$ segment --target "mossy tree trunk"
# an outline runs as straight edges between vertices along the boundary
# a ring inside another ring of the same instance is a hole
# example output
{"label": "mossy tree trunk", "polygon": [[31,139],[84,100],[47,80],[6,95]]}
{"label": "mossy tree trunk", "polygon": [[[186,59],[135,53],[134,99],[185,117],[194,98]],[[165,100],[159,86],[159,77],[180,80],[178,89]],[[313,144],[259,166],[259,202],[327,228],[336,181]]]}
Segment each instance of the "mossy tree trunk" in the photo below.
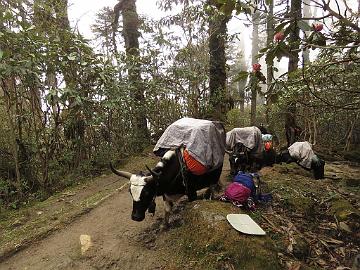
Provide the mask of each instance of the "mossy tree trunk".
{"label": "mossy tree trunk", "polygon": [[14,185],[16,188],[20,196],[22,196],[21,179],[20,167],[18,146],[17,144],[18,132],[16,116],[17,116],[16,109],[14,109],[14,103],[10,100],[17,100],[16,87],[15,78],[1,79],[1,87],[2,91],[0,93],[4,100],[4,105],[7,116],[8,124],[10,131],[9,133],[11,141],[10,142],[12,155],[15,167],[15,175],[16,177]]}
{"label": "mossy tree trunk", "polygon": [[[238,86],[239,99],[238,103],[240,108],[240,114],[241,112],[240,118],[244,117],[243,116],[244,111],[245,107],[245,90],[247,82],[247,77],[246,79],[242,79],[238,81],[238,83],[237,88]],[[247,66],[245,56],[245,47],[244,40],[242,39],[240,39],[240,49],[241,53],[239,56],[239,70],[241,71],[245,71],[247,70]]]}
{"label": "mossy tree trunk", "polygon": [[[289,38],[291,49],[288,66],[288,73],[291,78],[292,73],[298,69],[299,55],[298,56],[299,50],[299,46],[300,38],[299,36],[300,30],[297,25],[297,21],[301,18],[302,12],[302,0],[291,0],[290,15],[293,19],[295,23],[292,23],[292,27]],[[289,146],[295,142],[300,132],[300,128],[296,125],[296,102],[290,101],[287,105],[285,116],[285,126],[287,142],[288,146]]]}
{"label": "mossy tree trunk", "polygon": [[136,142],[139,147],[137,150],[141,151],[145,145],[149,143],[149,133],[147,127],[145,100],[140,70],[141,66],[140,66],[139,35],[139,27],[140,21],[137,13],[135,0],[120,0],[114,8],[115,16],[115,23],[117,26],[120,13],[121,12],[123,20],[123,32],[122,32],[125,42],[126,53],[128,60],[134,64],[128,69],[130,86],[132,89],[131,93],[134,104],[134,130]]}
{"label": "mossy tree trunk", "polygon": [[[315,144],[316,144],[317,131],[316,115],[315,110],[313,107],[304,106],[303,113],[304,117],[303,121],[304,129],[304,138],[306,138],[310,143]],[[310,5],[310,0],[304,0],[303,5],[304,3],[303,10],[303,14],[305,18],[310,18],[313,16],[311,12]],[[308,65],[310,62],[310,51],[307,47],[303,51],[303,66]],[[305,103],[310,103],[310,93],[306,90],[303,95],[303,99]],[[307,35],[309,34],[308,32]]]}
{"label": "mossy tree trunk", "polygon": [[211,115],[213,119],[224,120],[227,111],[226,96],[226,81],[227,77],[226,72],[226,61],[225,48],[227,32],[226,26],[229,19],[229,16],[220,13],[218,10],[220,6],[216,1],[211,0],[207,3],[214,8],[209,15],[209,53],[210,57],[209,62],[209,81]]}
{"label": "mossy tree trunk", "polygon": [[[266,82],[267,86],[266,95],[266,102],[265,115],[267,124],[269,124],[269,115],[271,108],[271,86],[273,75],[273,70],[272,72],[273,66],[273,61],[269,62],[271,63],[267,63],[267,73]],[[267,37],[266,42],[266,46],[270,46],[273,40],[274,32],[274,17],[273,19],[274,13],[274,5],[273,1],[270,1],[269,6],[267,17],[266,28]]]}
{"label": "mossy tree trunk", "polygon": [[[260,15],[259,11],[255,11],[252,16],[253,29],[252,32],[252,64],[254,64],[258,62],[257,57],[259,50],[259,31]],[[256,125],[256,118],[257,98],[257,92],[258,88],[255,84],[251,89],[251,105],[250,120],[250,124],[252,125]]]}

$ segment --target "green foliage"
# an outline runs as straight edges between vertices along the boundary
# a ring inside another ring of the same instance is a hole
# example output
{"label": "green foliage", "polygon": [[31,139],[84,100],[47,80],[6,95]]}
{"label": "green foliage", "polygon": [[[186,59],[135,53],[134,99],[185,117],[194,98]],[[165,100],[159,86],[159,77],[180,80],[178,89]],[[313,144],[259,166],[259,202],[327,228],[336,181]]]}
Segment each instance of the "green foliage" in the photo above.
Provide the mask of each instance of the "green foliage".
{"label": "green foliage", "polygon": [[297,21],[297,27],[303,31],[305,32],[308,31],[312,31],[313,29],[308,23],[302,20],[298,20],[300,21]]}
{"label": "green foliage", "polygon": [[240,71],[235,77],[233,81],[235,82],[245,80],[249,77],[250,74],[246,71]]}
{"label": "green foliage", "polygon": [[325,46],[326,46],[326,38],[323,33],[314,31],[314,32],[311,33],[306,42],[310,44],[310,48],[315,49],[316,47],[312,45]]}
{"label": "green foliage", "polygon": [[242,113],[238,108],[230,110],[227,114],[227,129],[230,130],[234,128],[240,127],[244,127],[249,125],[250,123],[249,116],[250,112],[249,109],[246,109],[245,112]]}
{"label": "green foliage", "polygon": [[250,4],[242,2],[243,1],[229,0],[216,0],[216,1],[220,8],[220,11],[224,13],[226,15],[231,15],[234,10],[236,13],[236,15],[239,15],[241,13],[247,14],[251,14],[251,8]]}
{"label": "green foliage", "polygon": [[[234,128],[250,126],[250,106],[246,106],[244,109],[244,112],[241,112],[240,109],[236,108],[231,110],[227,113],[226,122],[226,130],[230,130]],[[265,106],[257,106],[257,112],[256,123],[266,123],[265,118]]]}
{"label": "green foliage", "polygon": [[[137,146],[146,142],[134,141],[134,120],[133,109],[136,104],[132,97],[127,76],[118,77],[126,73],[121,69],[133,63],[120,62],[122,55],[118,55],[119,62],[117,67],[112,61],[101,54],[95,54],[93,50],[81,36],[73,34],[71,29],[59,28],[56,21],[49,21],[47,28],[32,25],[31,19],[18,16],[16,9],[10,9],[5,15],[0,17],[0,26],[2,26],[0,45],[1,50],[0,75],[7,83],[1,86],[6,95],[0,97],[0,118],[4,124],[0,126],[1,157],[0,158],[1,200],[6,200],[7,204],[25,198],[29,193],[47,194],[68,185],[85,176],[96,175],[106,168],[110,159],[120,159],[134,152]],[[19,163],[21,186],[16,185],[15,155]],[[12,148],[15,143],[17,152]],[[52,12],[50,5],[47,12]]]}
{"label": "green foliage", "polygon": [[[311,134],[313,140],[313,127],[315,124],[317,143],[324,145],[329,149],[335,148],[340,144],[344,146],[346,142],[346,138],[350,123],[356,120],[360,110],[360,101],[358,93],[358,85],[357,78],[360,71],[360,66],[354,63],[348,64],[336,63],[334,58],[328,51],[327,55],[308,66],[302,71],[295,72],[292,77],[286,81],[277,80],[273,89],[273,94],[277,97],[276,104],[272,104],[270,116],[270,125],[282,135],[283,126],[284,112],[288,103],[296,104],[297,110],[297,118],[300,126],[305,129],[302,135],[304,139],[309,139]],[[327,64],[332,61],[334,64]],[[342,87],[346,84],[346,88]]]}

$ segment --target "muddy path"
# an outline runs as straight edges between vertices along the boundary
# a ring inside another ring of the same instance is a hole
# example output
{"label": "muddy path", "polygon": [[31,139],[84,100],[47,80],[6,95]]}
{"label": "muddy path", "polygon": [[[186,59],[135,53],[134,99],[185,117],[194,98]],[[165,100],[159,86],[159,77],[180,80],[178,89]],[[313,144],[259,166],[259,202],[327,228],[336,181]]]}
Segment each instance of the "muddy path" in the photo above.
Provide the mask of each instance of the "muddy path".
{"label": "muddy path", "polygon": [[[156,269],[162,263],[157,261],[154,255],[154,250],[145,245],[141,236],[145,229],[159,218],[161,211],[158,211],[155,217],[148,216],[144,222],[138,223],[131,220],[130,215],[132,206],[132,202],[130,196],[125,188],[88,213],[80,217],[67,226],[44,239],[33,243],[26,248],[0,264],[0,269],[115,269]],[[87,251],[81,254],[80,235],[89,235],[91,238],[91,245]]]}
{"label": "muddy path", "polygon": [[[87,188],[74,196],[81,197],[83,193],[99,193],[104,186],[108,185],[107,189],[119,190],[110,196],[105,196],[105,200],[99,205],[90,211],[76,218],[69,224],[40,240],[32,242],[25,248],[4,260],[0,264],[0,269],[16,270],[21,269],[125,269],[166,269],[166,261],[161,259],[158,255],[162,248],[155,240],[157,234],[158,236],[163,213],[162,199],[157,197],[157,210],[154,216],[148,214],[143,222],[136,222],[131,220],[132,200],[128,192],[128,186],[125,181],[110,175],[95,182],[92,187]],[[91,242],[90,247],[82,254],[80,240],[81,235],[90,235]],[[229,165],[225,164],[222,176],[222,181],[226,181],[229,170]],[[48,211],[54,211],[51,207]]]}
{"label": "muddy path", "polygon": [[[0,269],[114,269],[155,269],[159,263],[154,255],[154,250],[142,245],[141,234],[149,224],[155,221],[157,217],[148,217],[143,223],[136,223],[130,220],[131,202],[127,190],[123,190],[117,195],[108,200],[98,207],[89,213],[81,217],[68,226],[45,239],[28,247],[1,264]],[[80,239],[80,235],[91,235],[92,246],[83,254],[81,254]]]}

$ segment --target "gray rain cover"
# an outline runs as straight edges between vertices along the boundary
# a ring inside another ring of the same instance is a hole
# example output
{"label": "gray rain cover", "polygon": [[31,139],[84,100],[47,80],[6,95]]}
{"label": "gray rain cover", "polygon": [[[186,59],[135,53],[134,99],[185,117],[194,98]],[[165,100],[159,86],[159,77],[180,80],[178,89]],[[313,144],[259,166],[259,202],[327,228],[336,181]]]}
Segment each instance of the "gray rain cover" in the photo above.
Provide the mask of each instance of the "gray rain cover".
{"label": "gray rain cover", "polygon": [[241,143],[245,146],[250,149],[253,156],[257,157],[261,157],[262,155],[263,146],[262,139],[262,135],[260,129],[254,126],[250,126],[252,127],[236,128],[235,128],[230,131],[226,133],[226,148],[228,151],[232,151],[236,143]]}
{"label": "gray rain cover", "polygon": [[155,152],[161,148],[168,149],[175,149],[184,146],[195,159],[211,170],[215,169],[222,165],[225,152],[225,131],[221,122],[189,118],[183,118],[176,121],[169,126],[166,129],[158,141],[153,151]]}
{"label": "gray rain cover", "polygon": [[296,142],[291,145],[288,149],[290,156],[297,160],[298,163],[304,167],[310,169],[311,167],[311,162],[315,155],[315,154],[312,149],[312,145],[307,141],[303,141],[305,142]]}

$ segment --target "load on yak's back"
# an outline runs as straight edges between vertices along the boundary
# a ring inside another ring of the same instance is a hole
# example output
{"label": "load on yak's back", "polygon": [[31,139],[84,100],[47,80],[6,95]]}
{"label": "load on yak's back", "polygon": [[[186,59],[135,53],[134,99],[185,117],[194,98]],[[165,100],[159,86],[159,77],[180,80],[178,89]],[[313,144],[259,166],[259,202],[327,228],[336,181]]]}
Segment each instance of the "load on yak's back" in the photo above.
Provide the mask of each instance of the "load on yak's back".
{"label": "load on yak's back", "polygon": [[225,150],[225,131],[221,122],[189,118],[182,118],[170,125],[164,132],[158,141],[153,152],[162,159],[151,169],[147,167],[149,173],[143,174],[135,174],[123,171],[116,170],[111,166],[112,170],[115,174],[130,179],[130,191],[133,201],[132,219],[136,221],[142,221],[145,217],[146,210],[154,214],[156,205],[154,200],[158,196],[163,196],[165,207],[165,225],[167,225],[173,201],[186,194],[190,201],[197,199],[197,191],[204,188],[217,185],[222,169]]}
{"label": "load on yak's back", "polygon": [[231,175],[235,175],[239,171],[246,171],[255,172],[261,169],[262,166],[266,165],[270,166],[275,163],[275,151],[272,144],[272,135],[267,132],[265,128],[261,129],[255,126],[251,126],[251,127],[235,128],[226,133],[226,152],[229,154],[230,170]]}
{"label": "load on yak's back", "polygon": [[164,153],[170,149],[183,149],[183,153],[184,160],[188,166],[189,171],[194,174],[200,175],[207,171],[215,169],[222,165],[225,152],[225,131],[222,123],[221,122],[189,118],[183,118],[176,121],[167,128],[159,139],[154,148],[155,155],[162,157]]}

